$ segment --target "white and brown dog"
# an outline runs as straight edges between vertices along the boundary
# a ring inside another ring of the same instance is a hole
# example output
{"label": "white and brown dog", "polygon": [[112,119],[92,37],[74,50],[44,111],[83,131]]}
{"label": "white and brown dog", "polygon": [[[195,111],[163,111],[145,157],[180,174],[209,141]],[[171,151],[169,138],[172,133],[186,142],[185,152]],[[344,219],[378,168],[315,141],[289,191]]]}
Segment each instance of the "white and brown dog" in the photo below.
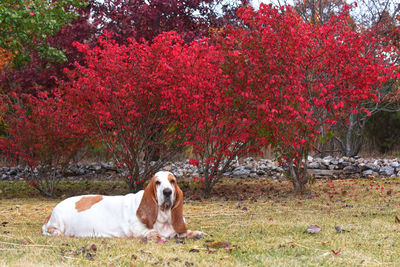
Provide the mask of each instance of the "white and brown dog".
{"label": "white and brown dog", "polygon": [[201,238],[204,234],[199,231],[191,231],[187,229],[183,215],[183,194],[177,183],[176,179],[173,174],[169,172],[162,171],[155,174],[148,186],[143,190],[135,194],[128,194],[124,196],[113,196],[91,195],[76,196],[64,200],[56,206],[42,228],[43,234],[53,236],[90,237],[133,237],[155,239],[178,237]]}

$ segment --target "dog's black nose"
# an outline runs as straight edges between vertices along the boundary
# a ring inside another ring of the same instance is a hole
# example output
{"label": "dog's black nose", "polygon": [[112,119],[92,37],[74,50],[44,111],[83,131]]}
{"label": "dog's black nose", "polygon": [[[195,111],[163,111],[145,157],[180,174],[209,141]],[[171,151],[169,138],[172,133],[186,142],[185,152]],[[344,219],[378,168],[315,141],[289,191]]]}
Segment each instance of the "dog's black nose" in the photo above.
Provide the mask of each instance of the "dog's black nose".
{"label": "dog's black nose", "polygon": [[172,194],[172,190],[169,188],[165,188],[163,191],[164,196],[168,197]]}

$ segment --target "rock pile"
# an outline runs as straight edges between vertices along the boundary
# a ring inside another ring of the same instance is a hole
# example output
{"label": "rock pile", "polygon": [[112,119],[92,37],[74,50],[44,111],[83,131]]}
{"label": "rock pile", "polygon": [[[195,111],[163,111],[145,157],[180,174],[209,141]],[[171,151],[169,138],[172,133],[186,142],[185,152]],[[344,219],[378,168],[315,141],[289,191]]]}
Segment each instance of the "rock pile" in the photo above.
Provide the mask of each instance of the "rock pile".
{"label": "rock pile", "polygon": [[[322,158],[314,158],[309,155],[307,165],[311,174],[315,175],[316,178],[330,178],[383,177],[400,177],[400,159],[381,159],[354,157],[344,157],[338,158],[329,156]],[[254,178],[263,177],[268,177],[275,180],[280,180],[284,179],[284,169],[279,165],[277,161],[269,159],[263,159],[257,160],[251,157],[249,157],[235,163],[233,167],[223,175],[230,177]],[[95,162],[88,164],[77,163],[69,165],[64,172],[64,177],[77,177],[84,176],[88,174],[103,174],[107,172],[121,173],[125,170],[115,167],[112,162]],[[171,162],[165,165],[164,169],[172,172],[178,177],[201,177],[203,173],[187,161],[181,162]],[[0,180],[19,180],[23,177],[28,174],[28,169],[18,166],[12,167],[0,167]]]}
{"label": "rock pile", "polygon": [[[374,177],[400,177],[400,159],[381,159],[354,157],[345,157],[337,158],[329,156],[322,158],[314,158],[309,155],[307,165],[310,173],[317,178],[354,178],[361,177],[365,178]],[[248,177],[252,178],[263,177],[268,177],[277,180],[281,180],[285,178],[284,170],[277,161],[269,159],[261,159],[259,160],[249,157],[244,159],[232,169],[224,174],[225,176],[236,177]],[[197,169],[187,163],[171,163],[166,168],[174,173],[178,176],[201,176]]]}

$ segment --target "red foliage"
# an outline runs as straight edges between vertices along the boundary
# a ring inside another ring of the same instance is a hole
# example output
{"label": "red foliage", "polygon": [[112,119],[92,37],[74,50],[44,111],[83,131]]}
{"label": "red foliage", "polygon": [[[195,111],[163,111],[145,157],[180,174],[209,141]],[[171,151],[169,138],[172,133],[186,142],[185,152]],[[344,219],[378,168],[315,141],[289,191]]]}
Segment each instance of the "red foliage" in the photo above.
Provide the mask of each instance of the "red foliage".
{"label": "red foliage", "polygon": [[[126,45],[110,39],[111,33],[100,37],[98,47],[92,48],[88,44],[74,43],[87,62],[76,62],[73,70],[64,70],[70,81],[62,83],[62,95],[42,100],[31,97],[24,101],[24,105],[12,105],[16,119],[10,118],[10,137],[1,141],[3,151],[8,149],[18,157],[32,166],[52,155],[68,155],[77,149],[74,145],[59,146],[64,143],[79,144],[79,137],[87,136],[105,143],[115,162],[128,168],[125,178],[132,192],[142,188],[145,181],[186,145],[192,146],[195,157],[190,163],[197,166],[204,176],[205,194],[209,193],[236,157],[245,155],[250,151],[256,152],[264,145],[271,145],[279,156],[297,190],[302,190],[308,180],[304,161],[318,138],[322,129],[326,131],[330,126],[350,112],[363,112],[363,102],[377,100],[375,88],[394,76],[394,68],[383,61],[385,48],[370,37],[372,33],[355,32],[346,18],[347,10],[323,24],[311,25],[305,22],[290,8],[275,8],[270,5],[261,5],[259,11],[248,8],[240,9],[239,16],[243,21],[244,27],[229,27],[210,42],[206,39],[188,44],[174,32],[163,33],[148,43],[128,39]],[[55,158],[51,163],[60,161]]]}
{"label": "red foliage", "polygon": [[75,63],[75,70],[65,70],[71,82],[64,84],[66,100],[74,104],[80,116],[83,125],[87,127],[92,136],[105,143],[109,152],[117,163],[127,166],[129,172],[124,176],[131,190],[135,191],[142,188],[145,181],[168,160],[180,150],[185,132],[180,130],[180,126],[174,115],[178,110],[171,105],[171,96],[178,92],[179,76],[172,73],[169,63],[171,59],[180,57],[180,52],[184,47],[182,39],[174,33],[169,33],[158,36],[151,45],[147,43],[139,43],[133,40],[127,45],[120,45],[104,36],[99,38],[100,47],[90,49],[87,45],[76,43],[76,47],[85,55],[87,62],[85,66]]}
{"label": "red foliage", "polygon": [[235,13],[240,6],[249,4],[248,0],[222,2],[215,0],[183,0],[179,1],[173,0],[111,0],[107,1],[93,1],[92,5],[93,23],[101,32],[108,31],[112,33],[115,40],[121,44],[125,44],[127,38],[132,38],[138,41],[143,39],[150,42],[158,35],[170,31],[174,31],[181,35],[182,39],[189,42],[209,35],[210,29],[223,27],[229,24],[235,23],[237,20]]}
{"label": "red foliage", "polygon": [[227,51],[229,62],[225,69],[232,80],[232,86],[240,88],[253,106],[253,119],[259,122],[259,137],[272,146],[281,157],[283,164],[287,167],[296,189],[302,190],[308,179],[305,171],[304,160],[316,141],[322,129],[327,129],[347,113],[364,111],[362,103],[377,100],[375,88],[394,76],[394,68],[386,64],[383,59],[384,47],[380,47],[369,34],[355,32],[346,19],[347,9],[339,16],[334,16],[329,22],[319,25],[311,25],[305,22],[289,7],[280,9],[262,4],[257,12],[250,8],[244,8],[238,11],[246,27],[228,29],[222,43]]}
{"label": "red foliage", "polygon": [[29,175],[23,178],[45,195],[52,196],[56,185],[58,181],[58,170],[54,167],[59,166],[63,169],[73,158],[80,150],[85,143],[86,132],[79,125],[76,112],[72,111],[69,105],[63,102],[59,95],[55,94],[51,97],[47,97],[47,94],[41,93],[39,97],[34,97],[30,95],[26,95],[18,96],[14,93],[12,97],[3,96],[1,100],[1,105],[4,109],[4,121],[6,125],[7,136],[0,138],[0,151],[16,164],[26,165]]}
{"label": "red foliage", "polygon": [[[156,37],[152,44],[140,43],[130,40],[130,44],[125,46],[103,37],[99,39],[101,46],[94,49],[82,44],[76,44],[79,50],[86,54],[88,68],[76,63],[74,71],[68,71],[71,82],[65,85],[66,97],[75,104],[82,116],[82,123],[88,126],[90,132],[97,133],[99,138],[106,143],[115,160],[128,167],[127,181],[133,191],[139,189],[143,184],[143,177],[147,178],[159,168],[185,145],[191,145],[198,160],[190,161],[204,171],[206,191],[210,191],[212,187],[229,167],[236,156],[242,155],[248,150],[250,142],[254,139],[248,130],[253,122],[247,119],[248,113],[242,98],[235,98],[228,85],[228,76],[224,75],[220,67],[224,62],[223,54],[213,46],[209,45],[207,39],[187,45],[174,31]],[[157,150],[159,159],[154,163],[150,157]]]}
{"label": "red foliage", "polygon": [[128,44],[127,39],[145,40],[150,42],[161,33],[173,30],[180,33],[187,42],[207,36],[212,28],[220,28],[237,20],[235,13],[239,6],[246,4],[246,0],[226,3],[220,9],[218,1],[202,0],[186,0],[182,1],[160,0],[151,1],[137,0],[109,0],[105,1],[87,0],[88,5],[77,10],[79,16],[70,23],[66,25],[54,36],[48,36],[47,45],[63,51],[68,61],[61,63],[52,61],[48,58],[43,58],[33,49],[26,47],[25,50],[33,50],[30,56],[31,60],[19,69],[8,69],[0,73],[0,85],[5,92],[14,91],[35,94],[40,91],[50,91],[57,86],[57,80],[64,80],[63,68],[70,66],[75,61],[82,63],[82,55],[71,45],[74,41],[87,44],[92,48],[97,44],[97,37],[107,31],[111,33],[114,39],[120,44]]}
{"label": "red foliage", "polygon": [[173,105],[178,112],[176,112],[177,120],[188,133],[185,136],[185,144],[192,146],[194,155],[197,160],[191,160],[192,164],[197,166],[204,178],[204,194],[209,194],[212,188],[231,167],[236,158],[247,154],[255,140],[253,127],[257,123],[250,118],[252,106],[248,102],[246,97],[241,97],[244,88],[235,88],[230,86],[230,77],[224,73],[221,68],[225,63],[224,54],[218,47],[207,44],[209,40],[205,39],[194,43],[181,50],[179,56],[170,59],[169,64],[175,67],[173,74],[179,76],[179,83],[176,90],[169,96]]}

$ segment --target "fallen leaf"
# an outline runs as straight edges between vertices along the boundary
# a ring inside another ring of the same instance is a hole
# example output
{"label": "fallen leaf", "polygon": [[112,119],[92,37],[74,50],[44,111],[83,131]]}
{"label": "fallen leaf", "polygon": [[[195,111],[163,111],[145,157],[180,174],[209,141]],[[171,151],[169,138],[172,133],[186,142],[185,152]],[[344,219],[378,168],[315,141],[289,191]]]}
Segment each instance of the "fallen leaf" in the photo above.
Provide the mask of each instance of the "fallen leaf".
{"label": "fallen leaf", "polygon": [[208,248],[207,253],[211,254],[216,252],[217,250],[212,248]]}
{"label": "fallen leaf", "polygon": [[148,251],[145,251],[141,249],[140,251],[139,249],[139,252],[144,254],[151,255],[152,255],[152,253]]}
{"label": "fallen leaf", "polygon": [[338,233],[349,232],[351,231],[344,229],[339,226],[335,226],[335,229]]}
{"label": "fallen leaf", "polygon": [[400,220],[396,214],[395,221],[395,223],[400,223]]}
{"label": "fallen leaf", "polygon": [[230,242],[222,241],[215,241],[217,242],[213,242],[209,244],[206,244],[207,247],[214,248],[229,248],[231,247],[231,243]]}
{"label": "fallen leaf", "polygon": [[337,251],[336,251],[332,249],[331,251],[336,255],[338,255],[340,253],[341,249],[340,249]]}
{"label": "fallen leaf", "polygon": [[316,234],[321,232],[321,227],[317,225],[312,225],[310,226],[303,232],[311,234]]}
{"label": "fallen leaf", "polygon": [[133,254],[131,256],[132,259],[136,260],[137,259],[137,255]]}
{"label": "fallen leaf", "polygon": [[85,257],[87,260],[93,260],[95,255],[96,254],[87,253]]}
{"label": "fallen leaf", "polygon": [[200,250],[193,248],[194,249],[190,249],[189,252],[192,253],[196,253],[200,252]]}
{"label": "fallen leaf", "polygon": [[176,241],[176,244],[186,244],[185,240],[183,239],[176,239],[175,243]]}
{"label": "fallen leaf", "polygon": [[94,244],[92,244],[88,249],[88,251],[92,251],[96,253],[97,251],[97,246]]}

